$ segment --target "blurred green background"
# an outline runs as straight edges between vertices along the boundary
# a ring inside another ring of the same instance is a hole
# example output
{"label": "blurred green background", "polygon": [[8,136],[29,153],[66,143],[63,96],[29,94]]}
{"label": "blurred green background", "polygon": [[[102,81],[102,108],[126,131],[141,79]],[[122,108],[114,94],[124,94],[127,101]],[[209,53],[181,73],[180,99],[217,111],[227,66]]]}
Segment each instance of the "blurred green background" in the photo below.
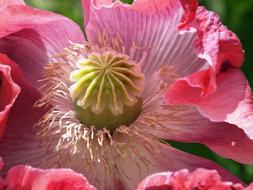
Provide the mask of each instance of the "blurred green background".
{"label": "blurred green background", "polygon": [[[246,56],[244,65],[243,70],[249,80],[252,87],[253,87],[253,73],[252,75],[253,61],[253,33],[252,29],[253,23],[253,1],[251,0],[200,0],[200,5],[205,5],[208,9],[213,10],[218,13],[221,17],[224,24],[238,35],[244,47]],[[202,145],[196,144],[185,144],[174,142],[169,142],[174,146],[185,151],[204,157],[214,161],[222,165],[247,183],[253,180],[253,166],[246,166],[235,162],[231,160],[227,160],[211,152],[209,149]],[[78,23],[83,27],[83,22],[81,6],[80,0],[26,0],[27,3],[35,7],[41,8],[56,12],[64,15],[72,19]],[[128,3],[132,3],[132,0],[121,0]]]}

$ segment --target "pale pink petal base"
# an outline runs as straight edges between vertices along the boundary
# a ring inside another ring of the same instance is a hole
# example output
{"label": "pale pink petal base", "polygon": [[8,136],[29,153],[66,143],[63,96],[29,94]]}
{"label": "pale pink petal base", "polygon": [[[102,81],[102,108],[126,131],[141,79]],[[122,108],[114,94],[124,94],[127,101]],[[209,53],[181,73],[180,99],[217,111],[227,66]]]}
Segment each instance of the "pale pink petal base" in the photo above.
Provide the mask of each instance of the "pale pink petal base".
{"label": "pale pink petal base", "polygon": [[191,173],[187,170],[183,170],[172,173],[173,172],[167,172],[154,174],[148,177],[141,182],[137,189],[138,190],[170,190],[168,189],[175,190],[194,190],[192,189],[205,190],[209,189],[212,190],[252,190],[253,186],[249,186],[248,188],[244,188],[241,184],[234,184],[231,182],[223,182],[223,181],[220,176],[215,170],[197,169]]}

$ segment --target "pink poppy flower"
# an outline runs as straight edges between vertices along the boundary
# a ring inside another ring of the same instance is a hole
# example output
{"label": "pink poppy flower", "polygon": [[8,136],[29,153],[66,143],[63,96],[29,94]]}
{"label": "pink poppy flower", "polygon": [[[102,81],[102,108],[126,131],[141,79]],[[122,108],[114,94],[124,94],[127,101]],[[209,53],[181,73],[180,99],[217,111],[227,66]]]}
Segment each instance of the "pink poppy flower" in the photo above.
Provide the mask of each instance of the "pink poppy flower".
{"label": "pink poppy flower", "polygon": [[138,187],[137,190],[170,190],[168,189],[175,190],[191,190],[195,189],[200,190],[251,190],[253,189],[253,184],[245,188],[240,184],[234,184],[230,182],[223,182],[219,174],[215,170],[197,169],[191,173],[190,174],[188,170],[183,170],[175,172],[166,172],[154,174],[148,177],[141,182]]}
{"label": "pink poppy flower", "polygon": [[[164,143],[164,139],[186,142],[195,142],[204,144],[220,155],[247,164],[253,163],[253,155],[251,135],[251,110],[252,104],[250,87],[238,68],[243,63],[243,51],[240,43],[236,36],[222,25],[217,15],[198,6],[197,1],[191,0],[137,0],[131,5],[109,0],[83,0],[86,40],[78,25],[63,16],[29,7],[19,0],[2,0],[0,4],[0,53],[1,68],[7,68],[2,78],[10,90],[9,100],[1,101],[1,119],[7,120],[7,113],[10,112],[7,124],[0,123],[1,134],[5,133],[0,142],[0,154],[5,163],[2,173],[6,174],[10,168],[26,165],[47,170],[46,174],[52,181],[59,171],[76,178],[77,175],[68,170],[57,170],[49,168],[70,168],[84,176],[98,189],[120,189],[131,190],[136,188],[138,183],[145,177],[153,173],[163,171],[174,171],[185,168],[191,171],[199,167],[216,169],[226,181],[238,180],[213,162],[182,152]],[[20,171],[27,170],[32,172],[30,176],[44,175],[45,171],[32,169],[28,166],[22,166]],[[16,100],[20,87],[21,91]],[[31,183],[27,180],[23,183]]]}

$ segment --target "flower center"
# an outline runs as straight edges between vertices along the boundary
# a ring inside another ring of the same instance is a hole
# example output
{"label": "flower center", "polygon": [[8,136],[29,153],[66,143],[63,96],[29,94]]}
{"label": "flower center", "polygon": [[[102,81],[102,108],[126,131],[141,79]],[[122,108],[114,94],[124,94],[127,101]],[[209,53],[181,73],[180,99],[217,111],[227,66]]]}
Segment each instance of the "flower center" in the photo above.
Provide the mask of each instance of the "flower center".
{"label": "flower center", "polygon": [[70,94],[74,103],[76,114],[79,120],[87,125],[94,126],[98,129],[106,128],[112,132],[118,127],[122,125],[130,125],[139,115],[142,108],[142,102],[141,97],[144,84],[144,76],[138,69],[137,64],[130,60],[128,56],[110,51],[99,54],[93,53],[78,61],[76,65],[77,69],[70,74],[70,81],[73,83],[70,88]]}
{"label": "flower center", "polygon": [[[56,62],[48,63],[44,68],[42,84],[40,90],[43,96],[36,102],[35,106],[40,108],[44,107],[47,111],[35,125],[39,128],[37,133],[39,145],[45,150],[45,155],[48,155],[42,163],[54,164],[54,166],[66,168],[70,168],[89,177],[91,181],[103,184],[111,184],[111,177],[115,177],[118,181],[118,172],[126,179],[135,180],[129,174],[128,168],[123,167],[121,163],[130,160],[131,168],[142,168],[146,165],[146,171],[150,170],[150,165],[153,169],[153,160],[149,159],[149,154],[152,153],[152,145],[157,143],[161,140],[154,137],[151,131],[159,130],[171,132],[173,128],[167,128],[169,120],[176,122],[182,114],[176,115],[181,110],[176,108],[165,105],[163,100],[164,92],[177,76],[173,75],[173,71],[169,65],[161,67],[160,71],[150,74],[144,89],[144,77],[138,68],[144,63],[147,54],[133,44],[129,52],[131,52],[129,56],[124,54],[128,50],[120,44],[120,40],[116,38],[111,41],[107,41],[104,37],[101,44],[94,46],[88,43],[82,44],[72,44],[61,53],[54,57],[59,58]],[[102,173],[110,177],[99,180],[97,177]],[[139,175],[143,172],[139,170]],[[112,47],[108,45],[112,43]],[[132,62],[133,58],[136,62]]]}

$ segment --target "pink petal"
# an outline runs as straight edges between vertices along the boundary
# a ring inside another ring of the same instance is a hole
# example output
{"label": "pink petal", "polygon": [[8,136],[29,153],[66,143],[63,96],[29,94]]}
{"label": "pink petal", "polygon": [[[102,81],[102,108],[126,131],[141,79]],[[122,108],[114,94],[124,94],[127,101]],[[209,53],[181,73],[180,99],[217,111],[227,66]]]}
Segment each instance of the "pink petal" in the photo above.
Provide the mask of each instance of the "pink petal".
{"label": "pink petal", "polygon": [[246,188],[244,189],[246,190],[253,190],[253,183],[252,183]]}
{"label": "pink petal", "polygon": [[216,80],[217,87],[216,92],[206,97],[201,96],[202,91],[201,87],[192,87],[188,86],[188,82],[191,82],[192,80],[187,81],[189,78],[178,80],[168,91],[166,96],[169,103],[176,103],[191,104],[196,105],[201,114],[213,121],[225,121],[229,123],[237,125],[239,128],[243,129],[246,134],[251,138],[253,138],[253,106],[251,90],[247,81],[245,77],[240,70],[236,69],[227,69],[226,72],[221,73],[217,75]]}
{"label": "pink petal", "polygon": [[69,169],[54,169],[44,170],[33,168],[29,166],[16,166],[11,169],[8,173],[6,181],[8,190],[9,189],[32,190],[95,190],[95,188],[89,184],[86,178],[80,174],[76,173]]}
{"label": "pink petal", "polygon": [[[0,176],[0,190],[3,190],[5,185],[4,181]],[[0,172],[2,170],[3,166],[3,162],[1,156],[0,158]]]}
{"label": "pink petal", "polygon": [[[41,166],[41,165],[52,166],[51,162],[55,162],[54,157],[51,157],[51,154],[45,154],[45,150],[39,146],[40,141],[37,135],[39,129],[34,126],[45,113],[45,111],[34,107],[35,102],[37,101],[40,96],[39,92],[33,88],[28,88],[22,87],[22,91],[17,99],[9,116],[5,134],[0,141],[0,154],[5,162],[5,166],[3,169],[3,173],[6,173],[8,169],[9,169],[15,165],[23,164]],[[50,160],[44,164],[43,161],[50,156]]]}
{"label": "pink petal", "polygon": [[23,5],[14,5],[12,6],[8,6],[0,10],[1,17],[0,18],[0,52],[4,52],[6,54],[13,60],[21,66],[26,78],[34,84],[36,84],[37,80],[41,78],[42,69],[45,64],[53,61],[57,61],[57,59],[53,59],[54,56],[62,52],[64,48],[70,46],[70,41],[75,42],[82,43],[84,40],[83,34],[78,25],[63,16],[53,13],[36,9]]}
{"label": "pink petal", "polygon": [[89,41],[95,44],[99,44],[99,35],[108,34],[110,39],[117,37],[121,38],[126,54],[131,55],[132,49],[135,48],[140,50],[134,54],[133,59],[138,62],[143,54],[146,54],[146,59],[143,65],[143,70],[146,75],[150,75],[151,74],[165,64],[170,64],[178,75],[185,76],[198,70],[205,64],[195,53],[192,44],[194,43],[195,33],[191,32],[187,32],[183,34],[179,34],[177,27],[183,15],[184,10],[179,0],[137,0],[131,5],[125,4],[118,1],[112,3],[112,1],[107,1],[83,0],[83,6],[85,17],[86,32]]}
{"label": "pink petal", "polygon": [[[182,142],[195,143],[200,143],[205,145],[217,153],[224,157],[235,160],[242,163],[249,164],[253,164],[253,151],[251,147],[253,147],[253,141],[247,137],[247,135],[240,129],[234,125],[229,124],[224,122],[212,122],[208,119],[203,117],[196,109],[189,106],[183,111],[178,112],[173,115],[176,119],[168,120],[162,125],[167,128],[162,130],[157,129],[154,133],[161,138],[166,139]],[[160,133],[156,132],[156,131],[160,131]]]}
{"label": "pink petal", "polygon": [[229,67],[241,67],[244,58],[244,54],[239,40],[236,35],[229,31],[226,27],[222,25],[218,16],[212,12],[208,12],[203,8],[198,8],[197,14],[195,19],[185,23],[181,27],[182,30],[187,30],[194,27],[197,31],[197,36],[195,46],[196,51],[199,57],[206,59],[209,64],[209,68],[195,73],[184,78],[179,79],[169,88],[166,96],[168,103],[176,104],[189,104],[196,105],[201,114],[213,121],[225,121],[229,123],[237,125],[240,128],[251,138],[253,138],[253,129],[251,124],[253,117],[252,115],[253,111],[251,94],[251,90],[246,79],[238,69],[233,69]]}
{"label": "pink petal", "polygon": [[25,4],[23,0],[1,0],[0,3],[0,9],[4,7],[5,6],[17,4]]}
{"label": "pink petal", "polygon": [[[227,64],[237,67],[239,67],[242,65],[244,58],[244,51],[242,50],[242,46],[239,40],[235,34],[230,31],[222,24],[218,15],[213,12],[209,11],[202,7],[198,7],[195,19],[191,19],[184,23],[182,23],[179,27],[181,31],[186,31],[193,28],[197,31],[197,35],[195,45],[196,51],[199,56],[207,60],[210,66],[212,66],[214,70],[218,72]],[[195,11],[195,8],[191,8],[193,9],[189,11]],[[190,14],[186,10],[186,14]]]}
{"label": "pink petal", "polygon": [[0,153],[1,157],[5,160],[5,167],[3,168],[3,172],[15,165],[20,164],[26,164],[40,162],[45,152],[38,149],[39,142],[36,136],[37,130],[33,125],[42,117],[45,112],[45,110],[34,108],[34,104],[40,97],[40,93],[26,81],[21,72],[18,65],[17,65],[5,56],[0,54],[0,61],[12,68],[10,69],[15,82],[21,87],[21,92],[14,103],[9,116],[6,126],[6,130],[4,135],[0,141]]}
{"label": "pink petal", "polygon": [[[46,147],[40,145],[40,138],[38,138],[38,128],[34,126],[45,113],[45,111],[34,107],[34,105],[40,96],[37,90],[31,87],[26,86],[22,86],[22,90],[10,114],[7,125],[6,133],[0,141],[0,154],[5,162],[5,165],[1,174],[6,174],[11,167],[22,164],[23,165],[31,165],[40,168],[51,168],[56,167],[57,153],[53,152],[47,152]],[[72,183],[71,176],[63,170],[59,170],[59,172],[52,172],[55,170],[47,170],[46,172],[42,173],[28,167],[22,168],[14,168],[15,172],[11,172],[10,176],[7,181],[9,185],[30,185],[34,186],[33,190],[37,190],[39,185],[45,189],[60,189],[64,187],[68,190],[70,184],[65,184],[66,186],[61,186],[63,181],[67,181],[68,183]],[[26,186],[22,190],[28,190],[30,189]],[[69,177],[71,181],[64,180]],[[28,182],[31,180],[35,180],[30,183]],[[59,174],[61,173],[65,174],[62,176]],[[34,179],[30,179],[30,177],[35,177]],[[84,187],[81,186],[80,189],[84,189]],[[57,181],[51,181],[55,179]]]}
{"label": "pink petal", "polygon": [[0,137],[2,137],[5,131],[6,124],[7,120],[10,110],[14,103],[20,92],[20,87],[13,81],[12,76],[17,77],[15,76],[19,74],[15,71],[11,71],[11,68],[8,63],[10,62],[6,56],[2,54],[0,54]]}
{"label": "pink petal", "polygon": [[184,10],[184,14],[178,27],[181,28],[182,28],[189,23],[190,23],[195,19],[196,15],[196,11],[198,7],[198,1],[196,0],[180,0]]}
{"label": "pink petal", "polygon": [[234,184],[230,182],[224,182],[221,178],[217,171],[213,170],[197,169],[191,173],[190,174],[188,170],[183,170],[172,173],[172,172],[157,173],[150,176],[143,180],[138,187],[137,190],[160,190],[164,189],[183,190],[188,190],[195,189],[204,190],[208,189],[217,190],[241,190],[245,189],[249,190],[251,189],[250,187],[246,188],[245,188],[240,184]]}
{"label": "pink petal", "polygon": [[138,141],[135,145],[132,140],[128,140],[133,143],[128,146],[133,146],[136,153],[125,157],[118,157],[116,163],[119,174],[119,178],[126,190],[131,190],[136,188],[138,183],[144,178],[153,173],[167,171],[175,171],[186,168],[192,171],[200,167],[202,168],[215,169],[220,172],[224,179],[235,182],[240,182],[237,178],[233,176],[227,171],[222,168],[218,165],[210,161],[178,150],[166,144],[160,143],[154,141],[150,141],[150,143]]}
{"label": "pink petal", "polygon": [[[168,3],[169,4],[172,6],[178,6],[180,5],[178,1],[172,0],[174,1],[169,2],[166,0],[134,0],[132,4],[131,5],[122,3],[122,1],[118,0],[114,1],[110,0],[82,0],[82,3],[84,8],[84,12],[85,16],[90,13],[89,12],[90,6],[95,7],[93,8],[99,9],[104,7],[108,7],[108,8],[121,6],[128,7],[131,9],[146,12],[158,12],[168,7]],[[88,24],[88,20],[85,20],[86,24]]]}
{"label": "pink petal", "polygon": [[[190,154],[181,151],[164,144],[160,145],[161,149],[154,152],[154,157],[157,162],[163,169],[162,171],[176,171],[178,170],[187,168],[188,170],[192,171],[198,168],[202,168],[211,169],[217,170],[223,178],[223,179],[234,182],[241,182],[240,180],[227,171],[217,164],[209,160]],[[165,154],[168,159],[168,160],[163,159],[163,158]]]}
{"label": "pink petal", "polygon": [[[253,162],[253,141],[247,137],[243,130],[234,125],[224,122],[213,122],[201,115],[197,108],[195,106],[185,105],[170,105],[164,106],[165,103],[163,99],[159,99],[157,98],[152,101],[146,101],[150,97],[155,97],[157,96],[156,92],[159,91],[159,74],[149,76],[146,85],[142,98],[146,103],[143,108],[144,113],[149,112],[154,113],[154,114],[159,125],[155,127],[142,126],[144,131],[149,130],[149,133],[162,139],[175,140],[173,141],[192,143],[200,143],[206,145],[215,152],[224,157],[232,159],[242,163],[252,164]],[[175,97],[186,95],[186,98],[195,98],[189,95],[186,88],[182,88],[182,92],[180,95],[176,94]],[[155,114],[157,113],[163,113],[161,114]]]}

